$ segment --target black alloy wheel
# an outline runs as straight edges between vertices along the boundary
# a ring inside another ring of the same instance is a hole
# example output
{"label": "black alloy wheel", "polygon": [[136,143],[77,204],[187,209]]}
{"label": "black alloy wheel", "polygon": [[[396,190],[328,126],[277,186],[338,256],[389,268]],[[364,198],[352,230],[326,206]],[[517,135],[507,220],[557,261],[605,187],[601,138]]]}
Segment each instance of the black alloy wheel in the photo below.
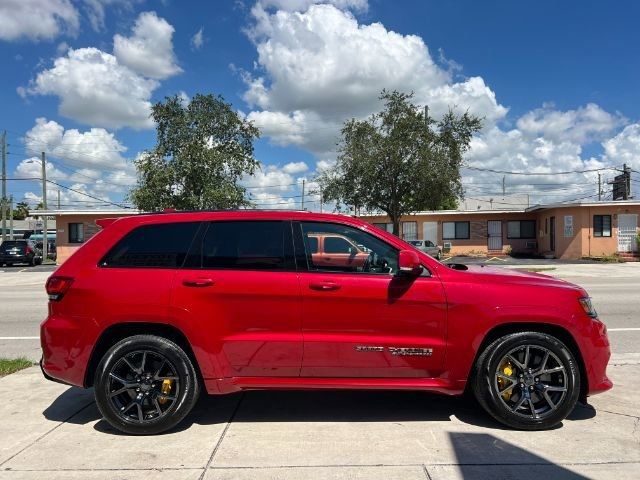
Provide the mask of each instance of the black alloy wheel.
{"label": "black alloy wheel", "polygon": [[198,397],[199,387],[195,370],[188,356],[178,345],[164,338],[148,335],[140,335],[124,339],[112,347],[104,357],[96,373],[95,386],[96,403],[106,420],[115,428],[129,434],[154,434],[170,429],[178,423],[189,413]]}
{"label": "black alloy wheel", "polygon": [[560,423],[574,408],[580,392],[580,376],[576,361],[570,350],[556,338],[550,335],[537,332],[520,332],[499,338],[486,348],[478,359],[473,386],[476,397],[485,410],[500,422],[512,427],[527,430],[539,430],[551,428]]}

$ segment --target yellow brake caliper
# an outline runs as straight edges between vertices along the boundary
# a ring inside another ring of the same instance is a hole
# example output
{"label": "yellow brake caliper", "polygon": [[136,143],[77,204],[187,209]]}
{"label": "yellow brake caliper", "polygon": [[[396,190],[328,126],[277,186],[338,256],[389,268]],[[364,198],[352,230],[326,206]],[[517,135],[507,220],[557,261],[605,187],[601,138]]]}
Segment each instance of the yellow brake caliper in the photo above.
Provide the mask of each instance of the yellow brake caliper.
{"label": "yellow brake caliper", "polygon": [[165,397],[171,392],[173,381],[174,380],[168,379],[164,379],[161,386],[161,393],[162,395],[158,397],[158,400],[160,404],[165,404],[168,400],[169,399]]}
{"label": "yellow brake caliper", "polygon": [[[500,369],[504,375],[511,377],[514,371],[513,367],[509,361],[505,361],[500,368]],[[499,377],[498,376],[497,381],[500,391],[504,390],[509,386],[503,378]],[[513,389],[508,389],[501,394],[505,401],[509,401],[512,395]]]}

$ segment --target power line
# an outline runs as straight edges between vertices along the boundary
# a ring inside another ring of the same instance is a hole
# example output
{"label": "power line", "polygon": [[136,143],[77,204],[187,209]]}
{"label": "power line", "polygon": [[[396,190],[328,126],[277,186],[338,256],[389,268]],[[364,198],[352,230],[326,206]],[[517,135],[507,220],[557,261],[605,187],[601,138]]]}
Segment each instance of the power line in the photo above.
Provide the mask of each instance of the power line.
{"label": "power line", "polygon": [[576,174],[598,172],[608,170],[612,170],[623,171],[617,167],[606,167],[594,169],[581,170],[558,172],[546,172],[542,173],[528,172],[519,172],[499,170],[491,169],[469,166],[464,166],[463,168],[479,171],[491,172],[492,173],[510,175],[538,176],[553,175],[559,175]]}

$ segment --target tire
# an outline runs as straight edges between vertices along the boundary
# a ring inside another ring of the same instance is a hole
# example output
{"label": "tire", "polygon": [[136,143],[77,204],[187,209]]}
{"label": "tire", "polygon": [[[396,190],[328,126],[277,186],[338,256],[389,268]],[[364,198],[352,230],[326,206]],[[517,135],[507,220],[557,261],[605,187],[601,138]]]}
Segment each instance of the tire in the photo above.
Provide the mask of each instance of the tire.
{"label": "tire", "polygon": [[439,250],[436,256],[436,259],[439,260],[441,259],[441,253]]}
{"label": "tire", "polygon": [[[172,428],[182,421],[195,405],[199,395],[199,384],[196,371],[188,355],[175,343],[167,339],[152,335],[136,335],[122,340],[109,349],[102,359],[96,371],[94,382],[95,399],[100,412],[110,425],[125,433],[133,435],[149,435],[161,433]],[[171,391],[163,392],[164,382],[170,379]],[[120,383],[117,379],[126,381]]]}
{"label": "tire", "polygon": [[543,430],[552,428],[561,423],[573,410],[579,397],[581,383],[580,372],[574,355],[560,340],[548,334],[537,332],[520,332],[507,335],[497,339],[485,348],[476,362],[472,384],[475,397],[483,408],[494,418],[501,423],[513,428],[523,430]]}

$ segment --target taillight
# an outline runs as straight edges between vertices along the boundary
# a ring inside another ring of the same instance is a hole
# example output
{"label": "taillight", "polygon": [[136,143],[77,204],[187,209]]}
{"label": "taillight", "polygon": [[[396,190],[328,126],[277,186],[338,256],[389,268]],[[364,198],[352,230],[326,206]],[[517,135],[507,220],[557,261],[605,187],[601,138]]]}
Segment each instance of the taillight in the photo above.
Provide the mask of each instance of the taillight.
{"label": "taillight", "polygon": [[33,253],[33,249],[29,246],[26,246],[25,249],[25,254],[28,255],[32,253]]}
{"label": "taillight", "polygon": [[46,283],[46,291],[51,301],[59,301],[69,289],[73,282],[73,278],[69,277],[57,276],[50,276]]}

